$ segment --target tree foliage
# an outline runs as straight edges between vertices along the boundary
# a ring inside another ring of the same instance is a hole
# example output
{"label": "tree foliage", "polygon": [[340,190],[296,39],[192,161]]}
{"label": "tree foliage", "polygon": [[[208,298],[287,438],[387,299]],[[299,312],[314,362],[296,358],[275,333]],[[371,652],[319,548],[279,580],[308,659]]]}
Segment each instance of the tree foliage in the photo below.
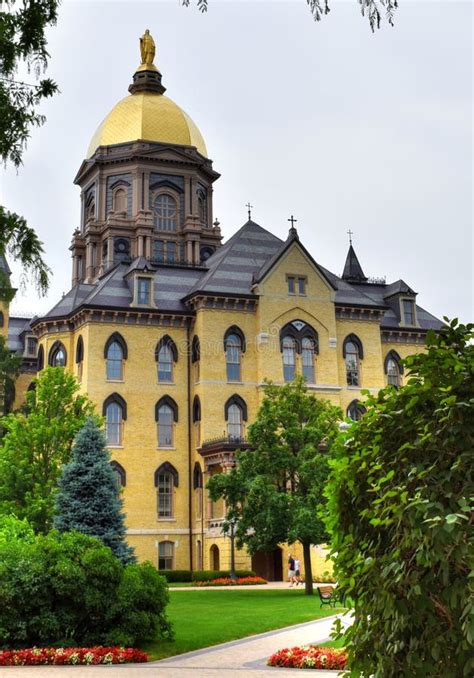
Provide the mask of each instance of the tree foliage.
{"label": "tree foliage", "polygon": [[278,544],[299,542],[303,545],[306,593],[312,594],[312,577],[310,553],[310,545],[323,543],[326,538],[325,526],[317,514],[324,501],[323,492],[328,473],[327,453],[338,433],[338,423],[342,418],[342,411],[328,402],[310,395],[302,378],[298,378],[295,382],[282,386],[266,385],[264,399],[255,421],[249,428],[249,441],[253,449],[237,453],[237,466],[228,473],[217,474],[209,480],[208,486],[212,500],[223,497],[228,510],[224,528],[228,532],[232,523],[236,524],[237,544],[241,547],[245,544],[251,553],[261,550],[273,550]]}
{"label": "tree foliage", "polygon": [[26,411],[8,415],[1,422],[5,433],[0,445],[0,514],[14,514],[20,518],[26,517],[37,531],[47,532],[52,523],[55,495],[62,465],[69,462],[74,438],[89,416],[93,415],[94,407],[88,397],[79,393],[79,386],[74,376],[63,368],[53,367],[43,370],[35,381],[35,389],[26,393]]}
{"label": "tree foliage", "polygon": [[61,532],[75,531],[99,538],[105,545],[109,546],[115,555],[124,564],[135,561],[134,552],[125,539],[126,530],[121,498],[116,475],[110,464],[110,455],[106,447],[105,436],[93,418],[87,420],[84,426],[77,435],[72,451],[72,459],[63,468],[56,497],[55,514],[53,522],[54,528]]}
{"label": "tree foliage", "polygon": [[[45,31],[50,26],[55,25],[59,0],[4,0],[0,5],[0,157],[4,163],[12,162],[15,167],[19,167],[32,128],[43,125],[46,117],[38,112],[38,108],[44,99],[53,96],[59,88],[51,79],[41,77],[49,64]],[[47,291],[50,271],[43,259],[43,248],[34,230],[28,226],[24,219],[0,206],[0,254],[8,253],[21,262],[24,272],[23,283],[28,276],[32,278],[39,292],[43,294]],[[30,77],[36,79],[36,84],[26,83],[17,78],[18,68],[25,64]]]}
{"label": "tree foliage", "polygon": [[398,390],[390,387],[367,399],[368,412],[348,431],[346,443],[336,446],[327,492],[329,512],[328,527],[331,533],[337,580],[341,588],[355,603],[354,625],[345,633],[351,674],[388,678],[392,676],[429,676],[433,678],[458,678],[474,674],[474,617],[472,573],[474,563],[473,515],[470,503],[474,494],[472,467],[474,440],[474,362],[473,325],[459,325],[455,319],[438,337],[432,332],[427,336],[427,351],[404,361],[411,375],[406,386]]}
{"label": "tree foliage", "polygon": [[[398,0],[356,0],[360,7],[362,15],[368,19],[371,30],[374,32],[376,28],[379,29],[381,25],[384,13],[387,21],[392,27],[394,24],[394,16],[395,12],[398,7]],[[306,0],[306,3],[315,21],[319,21],[330,12],[331,0]],[[196,0],[197,9],[203,13],[208,11],[208,0]],[[190,5],[190,0],[182,0],[182,4],[187,7]]]}
{"label": "tree foliage", "polygon": [[19,374],[22,360],[21,357],[16,355],[11,352],[4,337],[0,335],[0,413],[5,414],[11,411],[15,397],[15,381]]}
{"label": "tree foliage", "polygon": [[17,536],[6,541],[1,540],[2,529],[0,523],[0,647],[15,648],[36,645],[80,645],[115,644],[132,645],[156,638],[157,634],[171,637],[171,627],[165,615],[168,598],[167,583],[150,563],[123,565],[100,540],[75,532],[61,534],[57,532],[35,536],[25,530],[24,522],[16,521],[20,524],[15,528],[10,525],[9,530]]}

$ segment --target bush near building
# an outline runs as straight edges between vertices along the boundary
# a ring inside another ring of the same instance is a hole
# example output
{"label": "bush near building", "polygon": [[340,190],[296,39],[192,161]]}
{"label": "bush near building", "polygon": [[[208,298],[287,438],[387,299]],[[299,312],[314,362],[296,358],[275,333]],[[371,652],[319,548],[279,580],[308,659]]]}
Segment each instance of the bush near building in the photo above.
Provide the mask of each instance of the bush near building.
{"label": "bush near building", "polygon": [[433,678],[458,678],[474,674],[474,599],[472,595],[473,541],[471,498],[474,494],[472,471],[474,440],[474,325],[459,325],[455,319],[439,336],[429,332],[426,352],[406,359],[404,363],[410,374],[407,385],[398,390],[390,387],[369,398],[367,414],[349,430],[345,443],[336,447],[327,496],[336,577],[341,591],[354,601],[354,623],[345,633],[350,675],[372,675],[376,678],[396,676],[429,676]]}
{"label": "bush near building", "polygon": [[[160,635],[171,637],[171,628],[165,614],[168,598],[167,583],[150,563],[122,565],[109,548],[97,539],[78,533],[62,533],[52,532],[46,535],[20,537],[7,541],[0,539],[0,646],[9,649],[36,646],[107,645],[135,645]],[[20,523],[17,532],[25,531],[24,524]]]}

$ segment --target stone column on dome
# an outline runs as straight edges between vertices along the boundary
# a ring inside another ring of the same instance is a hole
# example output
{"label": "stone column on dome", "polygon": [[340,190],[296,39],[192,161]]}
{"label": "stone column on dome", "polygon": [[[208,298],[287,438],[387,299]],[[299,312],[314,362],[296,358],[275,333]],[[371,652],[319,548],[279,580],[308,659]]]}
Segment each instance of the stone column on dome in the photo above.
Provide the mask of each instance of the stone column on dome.
{"label": "stone column on dome", "polygon": [[93,271],[93,243],[89,241],[86,245],[86,252],[85,273],[86,281],[91,281],[93,278],[94,269]]}
{"label": "stone column on dome", "polygon": [[112,236],[107,237],[107,261],[106,268],[109,269],[113,266],[114,256],[114,241]]}

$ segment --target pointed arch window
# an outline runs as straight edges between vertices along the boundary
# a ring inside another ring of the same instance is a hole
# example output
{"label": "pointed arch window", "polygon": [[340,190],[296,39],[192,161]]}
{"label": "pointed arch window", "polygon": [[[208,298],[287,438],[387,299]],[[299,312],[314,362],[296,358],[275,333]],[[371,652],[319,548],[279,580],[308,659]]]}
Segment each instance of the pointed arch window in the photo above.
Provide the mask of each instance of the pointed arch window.
{"label": "pointed arch window", "polygon": [[43,345],[40,345],[38,350],[37,359],[37,365],[38,371],[40,371],[44,369],[44,349]]}
{"label": "pointed arch window", "polygon": [[201,405],[200,401],[199,396],[196,395],[193,400],[192,413],[192,418],[196,433],[196,446],[200,446],[201,432]]}
{"label": "pointed arch window", "polygon": [[353,400],[349,405],[347,409],[347,416],[354,421],[359,421],[366,412],[366,408],[357,400]]}
{"label": "pointed arch window", "polygon": [[174,447],[174,432],[175,424],[178,420],[178,407],[174,400],[168,396],[165,396],[156,403],[155,410],[155,417],[157,424],[157,428],[158,448],[170,448]]}
{"label": "pointed arch window", "polygon": [[126,472],[123,466],[114,460],[109,463],[115,475],[117,486],[118,492],[122,488],[126,486]]}
{"label": "pointed arch window", "polygon": [[83,381],[82,380],[83,370],[84,348],[83,339],[81,334],[78,338],[76,346],[76,354],[77,376],[79,382]]}
{"label": "pointed arch window", "polygon": [[199,518],[202,516],[203,506],[203,475],[202,470],[200,465],[197,461],[194,466],[193,475],[193,488],[195,492],[195,496],[196,500],[195,505],[196,513],[196,517]]}
{"label": "pointed arch window", "polygon": [[118,394],[114,393],[109,396],[104,402],[103,407],[103,415],[106,421],[106,435],[107,445],[113,447],[121,447],[123,440],[123,423],[127,417],[127,408],[125,400]]}
{"label": "pointed arch window", "polygon": [[167,193],[159,193],[154,200],[155,224],[157,229],[163,231],[173,232],[177,230],[178,212],[178,207],[176,199],[171,195]]}
{"label": "pointed arch window", "polygon": [[303,337],[302,342],[302,351],[301,355],[302,373],[309,384],[315,384],[315,348],[313,340],[309,337]]}
{"label": "pointed arch window", "polygon": [[123,381],[124,361],[128,356],[128,351],[126,343],[122,336],[115,331],[108,339],[105,345],[104,352],[104,356],[106,360],[106,378],[110,381]]}
{"label": "pointed arch window", "polygon": [[157,493],[157,515],[158,519],[172,519],[174,516],[174,493],[175,489],[179,484],[179,475],[176,469],[168,462],[164,462],[155,472],[155,485]]}
{"label": "pointed arch window", "polygon": [[239,327],[233,326],[227,330],[224,339],[224,346],[226,354],[226,365],[227,381],[232,381],[241,382],[241,362],[242,354],[245,349],[245,338]]}
{"label": "pointed arch window", "polygon": [[64,346],[61,341],[56,341],[51,348],[49,355],[49,365],[53,367],[65,367],[67,362],[67,355],[66,350]]}
{"label": "pointed arch window", "polygon": [[172,383],[173,381],[173,370],[174,364],[178,359],[177,347],[173,340],[166,334],[158,343],[155,353],[155,358],[157,362],[157,377],[159,382]]}
{"label": "pointed arch window", "polygon": [[193,367],[194,374],[194,378],[195,382],[199,382],[200,372],[200,343],[199,338],[195,335],[193,338],[191,346],[191,359]]}
{"label": "pointed arch window", "polygon": [[395,350],[390,350],[385,359],[384,366],[385,372],[387,376],[387,384],[393,386],[397,388],[401,386],[401,376],[403,373],[403,365],[399,355]]}
{"label": "pointed arch window", "polygon": [[244,400],[239,395],[234,395],[225,403],[225,416],[227,424],[227,432],[228,438],[232,441],[241,441],[244,437],[244,422],[247,421],[247,406]]}
{"label": "pointed arch window", "polygon": [[343,346],[343,355],[345,362],[347,386],[360,386],[361,382],[360,375],[360,361],[363,357],[363,348],[360,339],[355,335],[351,334],[345,338]]}
{"label": "pointed arch window", "polygon": [[294,380],[296,375],[296,341],[292,336],[288,335],[283,338],[282,343],[283,365],[283,374],[285,382],[290,382]]}

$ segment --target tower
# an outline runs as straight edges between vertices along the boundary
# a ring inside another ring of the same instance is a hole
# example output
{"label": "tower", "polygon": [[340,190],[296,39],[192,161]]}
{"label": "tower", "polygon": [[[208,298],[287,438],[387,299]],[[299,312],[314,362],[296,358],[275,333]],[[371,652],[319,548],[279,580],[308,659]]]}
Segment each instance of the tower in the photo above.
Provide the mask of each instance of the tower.
{"label": "tower", "polygon": [[74,233],[71,248],[73,262],[72,283],[84,282],[91,283],[116,264],[140,257],[155,265],[199,266],[220,246],[221,234],[218,225],[213,225],[212,200],[212,184],[220,176],[213,168],[201,133],[189,116],[166,95],[161,73],[153,62],[156,46],[147,30],[140,40],[141,62],[129,87],[130,94],[117,103],[99,126],[91,140],[86,158],[82,163],[75,179],[81,190],[81,223]]}

